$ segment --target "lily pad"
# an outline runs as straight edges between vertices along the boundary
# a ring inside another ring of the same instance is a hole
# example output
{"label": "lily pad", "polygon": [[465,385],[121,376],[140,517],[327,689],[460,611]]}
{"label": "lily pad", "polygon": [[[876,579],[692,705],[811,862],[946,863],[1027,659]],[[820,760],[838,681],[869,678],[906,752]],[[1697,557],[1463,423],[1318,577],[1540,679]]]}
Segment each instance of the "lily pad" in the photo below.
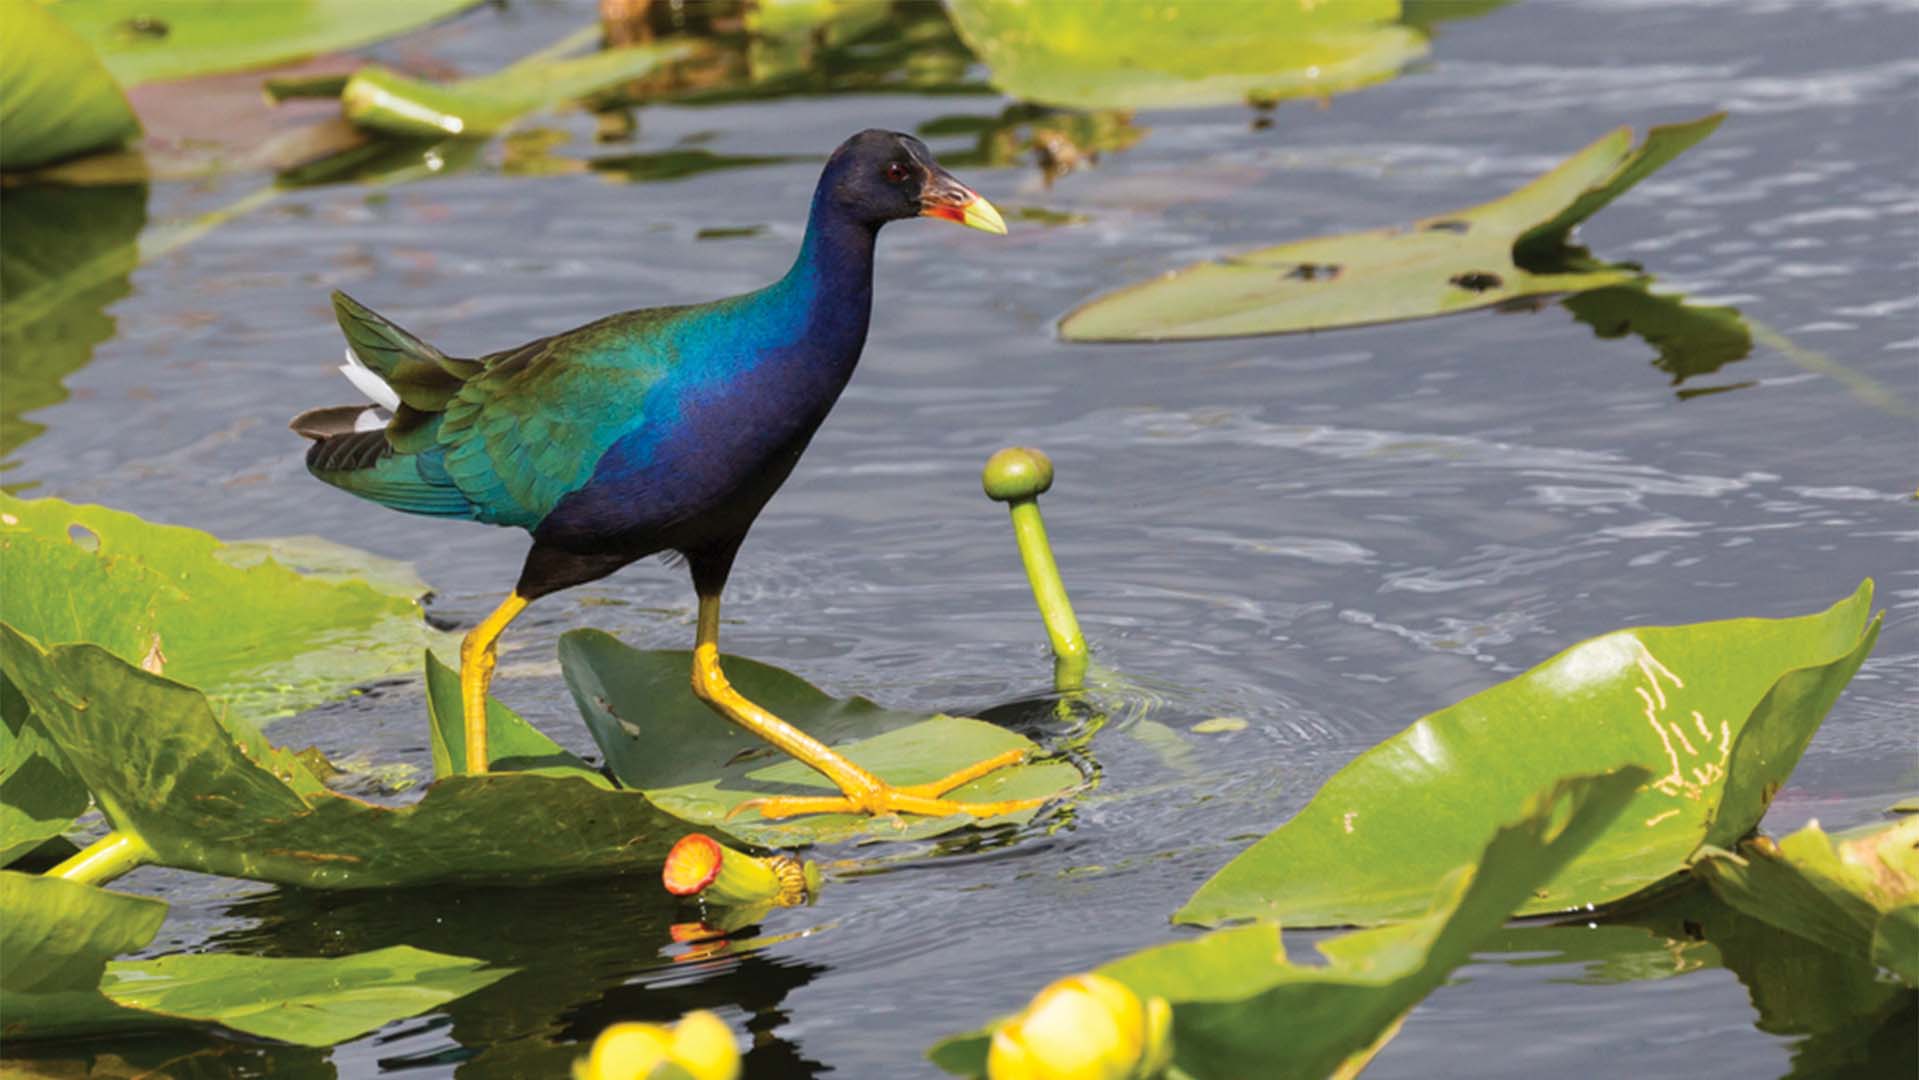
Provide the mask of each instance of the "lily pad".
{"label": "lily pad", "polygon": [[1544,777],[1641,765],[1654,775],[1623,815],[1574,862],[1525,901],[1522,915],[1616,902],[1679,874],[1702,844],[1730,844],[1754,828],[1832,704],[1877,640],[1880,619],[1870,617],[1872,588],[1868,580],[1850,597],[1821,614],[1782,620],[1750,619],[1619,631],[1589,640],[1516,677],[1424,718],[1335,773],[1296,817],[1249,848],[1203,885],[1174,919],[1203,926],[1249,917],[1274,918],[1294,926],[1370,924],[1416,915],[1430,882],[1473,852]]}
{"label": "lily pad", "polygon": [[[1497,829],[1478,856],[1427,880],[1429,907],[1419,917],[1399,925],[1356,932],[1319,944],[1325,965],[1294,965],[1287,960],[1278,924],[1264,922],[1145,950],[1096,969],[1145,997],[1163,997],[1172,1005],[1175,1065],[1196,1080],[1258,1076],[1266,1080],[1352,1075],[1392,1034],[1405,1014],[1434,989],[1543,882],[1551,878],[1610,826],[1650,774],[1631,767],[1607,775],[1563,779],[1521,801],[1513,820]],[[934,1063],[954,1074],[983,1076],[990,1029],[942,1041],[928,1052]]]}
{"label": "lily pad", "polygon": [[91,47],[42,5],[31,0],[0,0],[0,20],[8,30],[0,39],[0,124],[8,133],[0,146],[0,171],[27,170],[76,155],[112,148],[139,134],[141,127],[117,82],[100,61]]}
{"label": "lily pad", "polygon": [[14,684],[0,673],[0,866],[7,866],[63,832],[88,805],[89,795],[57,749],[30,720],[31,710]]}
{"label": "lily pad", "polygon": [[375,65],[362,68],[350,78],[340,96],[346,118],[358,126],[391,135],[416,138],[483,137],[495,133],[528,112],[587,96],[648,74],[664,64],[685,59],[696,51],[692,44],[680,43],[666,45],[628,46],[570,59],[528,58],[493,74],[440,85],[413,79]]}
{"label": "lily pad", "polygon": [[136,838],[150,850],[149,861],[196,871],[318,888],[367,888],[456,881],[515,885],[635,871],[654,871],[683,827],[634,793],[611,791],[597,774],[577,768],[443,778],[428,787],[420,801],[399,808],[370,803],[327,789],[297,757],[216,711],[204,694],[141,670],[92,643],[44,647],[0,623],[0,659],[34,711],[36,722],[92,793],[117,833]]}
{"label": "lily pad", "polygon": [[42,642],[94,641],[125,660],[202,689],[234,717],[261,722],[340,695],[353,686],[412,669],[422,646],[438,637],[423,621],[414,584],[394,587],[390,569],[375,570],[388,580],[380,586],[346,578],[337,562],[320,575],[304,577],[246,546],[232,552],[215,537],[195,529],[151,524],[125,512],[49,499],[25,501],[0,493],[0,618]]}
{"label": "lily pad", "polygon": [[1027,3],[1022,0],[948,0],[947,8],[959,33],[990,70],[992,84],[1009,95],[1029,102],[1079,108],[1177,108],[1327,96],[1389,80],[1428,51],[1426,35],[1396,22],[1401,14],[1399,0],[1345,0],[1339,3],[1272,4],[1259,0],[1212,0],[1202,3],[1078,0],[1068,3]]}
{"label": "lily pad", "polygon": [[[564,676],[615,777],[676,817],[765,846],[786,846],[863,838],[912,839],[938,835],[974,823],[971,817],[879,819],[856,815],[816,815],[777,821],[727,816],[745,800],[766,795],[835,795],[832,783],[806,765],[783,757],[761,740],[718,716],[690,692],[691,653],[680,651],[640,651],[596,630],[575,630],[561,637],[560,656]],[[864,698],[835,699],[788,672],[743,658],[729,657],[722,662],[729,680],[743,694],[896,785],[931,781],[1008,749],[1040,749],[1021,734],[975,719],[887,710]],[[1082,782],[1078,770],[1063,762],[1037,762],[1003,769],[953,791],[952,798],[979,802],[1060,795]],[[1035,815],[1031,810],[979,822],[986,825],[1025,822]]]}
{"label": "lily pad", "polygon": [[479,0],[283,0],[237,3],[226,0],[169,0],[161,5],[148,0],[61,0],[49,8],[97,51],[108,69],[127,87],[145,82],[259,68],[302,57],[366,45],[427,24],[477,4]]}
{"label": "lily pad", "polygon": [[1564,245],[1573,228],[1716,129],[1724,113],[1652,128],[1636,148],[1630,128],[1622,127],[1592,143],[1551,172],[1501,199],[1400,227],[1288,243],[1189,267],[1094,299],[1068,314],[1059,325],[1062,338],[1077,341],[1162,341],[1300,332],[1428,317],[1492,306],[1531,296],[1582,291],[1631,283],[1642,276],[1638,268],[1602,264]]}
{"label": "lily pad", "polygon": [[268,958],[222,954],[178,955],[139,961],[109,961],[112,956],[145,947],[157,932],[168,908],[164,902],[55,879],[0,871],[0,943],[8,960],[0,976],[0,1029],[8,1040],[58,1038],[194,1024],[216,1024],[245,1034],[311,1046],[326,1046],[363,1035],[389,1023],[436,1007],[511,974],[511,968],[480,970],[483,962],[400,946],[346,956],[321,958]]}
{"label": "lily pad", "polygon": [[1909,817],[1893,824],[1829,838],[1815,822],[1775,843],[1763,836],[1739,845],[1737,853],[1712,846],[1702,850],[1691,868],[1728,904],[1750,916],[1845,955],[1868,960],[1892,971],[1908,984],[1919,986],[1919,817]]}

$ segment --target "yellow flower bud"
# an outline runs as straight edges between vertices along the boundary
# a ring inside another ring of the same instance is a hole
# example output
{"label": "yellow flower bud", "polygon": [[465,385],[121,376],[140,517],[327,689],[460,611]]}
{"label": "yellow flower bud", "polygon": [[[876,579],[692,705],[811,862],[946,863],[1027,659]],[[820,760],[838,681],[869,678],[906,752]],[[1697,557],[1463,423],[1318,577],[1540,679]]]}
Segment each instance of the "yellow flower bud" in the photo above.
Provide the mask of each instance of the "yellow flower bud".
{"label": "yellow flower bud", "polygon": [[1001,1025],[991,1040],[987,1069],[989,1080],[1141,1080],[1159,1074],[1170,1060],[1170,1006],[1160,997],[1144,1003],[1124,984],[1105,976],[1087,974],[1064,978],[1043,989],[1023,1012]]}
{"label": "yellow flower bud", "polygon": [[574,1080],[648,1080],[657,1076],[690,1077],[694,1080],[738,1080],[742,1062],[730,1028],[711,1012],[699,1010],[687,1014],[671,1028],[656,1024],[625,1022],[612,1025],[599,1034],[587,1058],[575,1062]]}
{"label": "yellow flower bud", "polygon": [[741,1070],[741,1057],[731,1029],[713,1013],[705,1010],[696,1010],[685,1015],[675,1027],[669,1054],[671,1059],[699,1080],[737,1080]]}

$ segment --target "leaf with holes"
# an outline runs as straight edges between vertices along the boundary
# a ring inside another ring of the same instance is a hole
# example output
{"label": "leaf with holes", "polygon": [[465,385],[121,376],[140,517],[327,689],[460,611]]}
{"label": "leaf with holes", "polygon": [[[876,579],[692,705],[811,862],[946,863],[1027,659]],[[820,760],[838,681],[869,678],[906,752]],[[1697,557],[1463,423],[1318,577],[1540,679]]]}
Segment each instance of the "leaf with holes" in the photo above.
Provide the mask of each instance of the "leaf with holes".
{"label": "leaf with holes", "polygon": [[[786,846],[861,838],[912,839],[942,834],[974,823],[965,815],[934,819],[876,819],[855,815],[816,815],[776,821],[727,816],[746,799],[768,795],[834,795],[832,784],[805,764],[785,758],[761,740],[722,719],[690,692],[691,653],[635,650],[602,632],[578,629],[561,637],[560,654],[564,676],[612,772],[623,785],[638,789],[663,810],[694,824],[723,830],[749,843]],[[975,719],[887,710],[863,698],[835,699],[790,673],[743,658],[729,657],[723,663],[729,679],[742,694],[896,785],[930,781],[1010,749],[1038,750],[1034,743],[1017,733]],[[953,791],[951,798],[981,801],[1013,800],[1065,794],[1082,781],[1077,769],[1063,762],[1036,762],[1002,769]],[[1025,822],[1034,816],[1031,810],[984,821],[987,825]]]}
{"label": "leaf with holes", "polygon": [[[1274,1080],[1353,1076],[1394,1033],[1405,1014],[1436,987],[1542,883],[1560,871],[1616,820],[1649,774],[1630,766],[1612,774],[1562,779],[1521,800],[1479,851],[1425,883],[1426,900],[1418,917],[1399,925],[1356,932],[1320,943],[1321,965],[1295,965],[1287,959],[1278,924],[1267,922],[1144,950],[1096,969],[1144,998],[1162,997],[1171,1005],[1174,1064],[1194,1080],[1258,1077]],[[952,1073],[984,1076],[990,1029],[942,1041],[928,1052],[934,1063]]]}
{"label": "leaf with holes", "polygon": [[1638,765],[1654,776],[1607,832],[1521,906],[1523,915],[1615,902],[1679,875],[1702,844],[1731,844],[1753,828],[1878,635],[1870,581],[1824,613],[1789,619],[1750,619],[1619,631],[1581,643],[1525,673],[1431,715],[1354,760],[1328,780],[1298,815],[1238,856],[1203,885],[1174,918],[1207,926],[1239,918],[1273,918],[1292,926],[1371,924],[1406,918],[1420,911],[1429,882],[1468,856],[1546,777]]}
{"label": "leaf with holes", "polygon": [[1725,902],[1750,916],[1845,955],[1886,967],[1909,985],[1919,985],[1919,816],[1830,838],[1815,822],[1776,843],[1763,836],[1740,844],[1735,852],[1716,847],[1704,848],[1691,866]]}
{"label": "leaf with holes", "polygon": [[1031,4],[1016,0],[947,0],[955,28],[989,69],[992,84],[1011,96],[1034,103],[1089,109],[1174,108],[1325,97],[1389,80],[1429,50],[1425,33],[1399,24],[1400,0],[1354,0],[1333,4],[1274,4],[1258,0],[1210,0],[1206,3],[1141,5],[1137,0],[1077,0],[1071,3]]}
{"label": "leaf with holes", "polygon": [[421,1013],[499,980],[513,969],[480,970],[482,962],[403,946],[327,958],[271,958],[218,954],[177,955],[137,961],[113,961],[111,957],[149,945],[168,911],[165,902],[56,879],[0,871],[0,950],[7,958],[0,975],[0,1028],[9,1042],[214,1024],[250,1035],[311,1046],[326,1046],[364,1035],[390,1022]]}
{"label": "leaf with holes", "polygon": [[230,545],[196,529],[152,524],[125,512],[50,499],[24,500],[0,493],[0,619],[42,642],[92,642],[138,666],[199,688],[232,717],[261,722],[342,695],[354,686],[413,669],[423,646],[442,637],[425,625],[417,598],[425,590],[415,578],[399,578],[385,561],[371,560],[372,584],[351,569],[351,549],[329,546],[322,572],[303,576],[272,558],[272,542]]}
{"label": "leaf with holes", "polygon": [[1548,174],[1499,200],[1395,228],[1292,242],[1182,269],[1092,300],[1065,316],[1060,335],[1074,341],[1148,341],[1197,339],[1318,330],[1428,317],[1486,307],[1533,296],[1584,291],[1634,282],[1643,276],[1635,267],[1605,265],[1564,244],[1572,229],[1641,180],[1711,134],[1724,117],[1719,113],[1689,122],[1653,127],[1635,148],[1630,128],[1621,127],[1586,147]]}
{"label": "leaf with holes", "polygon": [[[329,791],[302,760],[220,713],[200,692],[135,667],[93,644],[43,646],[0,622],[0,660],[35,713],[35,722],[94,796],[117,833],[135,838],[152,852],[148,861],[195,871],[319,888],[364,888],[458,882],[529,884],[568,878],[654,871],[684,827],[633,792],[614,791],[603,777],[546,743],[527,742],[533,751],[501,761],[529,771],[441,778],[413,804],[392,808]],[[451,684],[451,674],[439,667],[438,679]]]}

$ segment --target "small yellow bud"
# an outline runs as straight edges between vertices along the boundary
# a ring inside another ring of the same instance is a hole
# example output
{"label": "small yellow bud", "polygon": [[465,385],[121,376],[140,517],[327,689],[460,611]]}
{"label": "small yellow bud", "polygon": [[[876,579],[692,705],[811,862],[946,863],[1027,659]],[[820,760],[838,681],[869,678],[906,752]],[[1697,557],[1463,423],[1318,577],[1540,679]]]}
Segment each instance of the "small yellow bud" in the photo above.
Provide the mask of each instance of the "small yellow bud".
{"label": "small yellow bud", "polygon": [[730,1028],[710,1011],[698,1010],[687,1014],[671,1028],[656,1024],[625,1022],[610,1026],[597,1037],[588,1057],[575,1063],[574,1080],[648,1080],[657,1076],[690,1077],[694,1080],[738,1080],[742,1061]]}
{"label": "small yellow bud", "polygon": [[1143,1004],[1130,988],[1110,978],[1092,973],[1059,980],[1042,990],[1023,1012],[1001,1025],[992,1038],[988,1056],[988,1080],[1143,1080],[1159,1073],[1170,1060],[1170,1007],[1159,997]]}

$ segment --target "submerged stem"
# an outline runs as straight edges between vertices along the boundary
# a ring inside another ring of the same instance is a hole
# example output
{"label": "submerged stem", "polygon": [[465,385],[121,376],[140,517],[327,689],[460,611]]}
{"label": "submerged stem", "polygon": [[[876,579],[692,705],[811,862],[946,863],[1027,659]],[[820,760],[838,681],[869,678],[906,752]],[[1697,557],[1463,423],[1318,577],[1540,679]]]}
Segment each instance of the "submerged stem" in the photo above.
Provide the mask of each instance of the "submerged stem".
{"label": "submerged stem", "polygon": [[89,885],[101,885],[155,860],[154,853],[143,840],[131,833],[112,831],[46,872],[47,876]]}

